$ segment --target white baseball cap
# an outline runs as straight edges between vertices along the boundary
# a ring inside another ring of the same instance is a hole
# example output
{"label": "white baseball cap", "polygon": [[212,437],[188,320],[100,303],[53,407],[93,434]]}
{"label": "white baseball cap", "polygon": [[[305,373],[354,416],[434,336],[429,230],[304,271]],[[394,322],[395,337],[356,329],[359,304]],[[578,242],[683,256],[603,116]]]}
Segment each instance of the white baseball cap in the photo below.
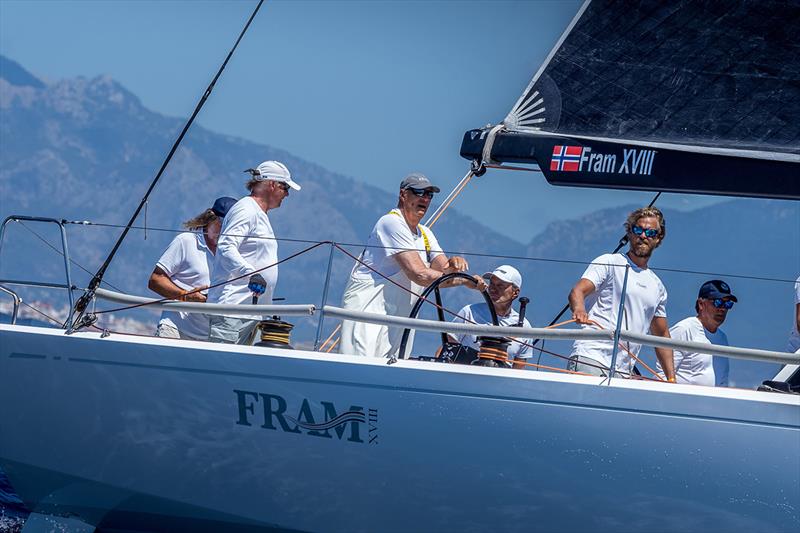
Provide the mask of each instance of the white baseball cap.
{"label": "white baseball cap", "polygon": [[301,186],[291,179],[291,175],[288,169],[284,164],[277,161],[263,161],[257,168],[253,176],[255,180],[262,181],[269,180],[276,181],[288,184],[293,189],[298,191],[301,190]]}
{"label": "white baseball cap", "polygon": [[501,265],[491,272],[488,272],[483,275],[483,278],[489,280],[493,275],[504,281],[510,283],[520,289],[522,284],[522,277],[519,271],[515,268],[509,265]]}

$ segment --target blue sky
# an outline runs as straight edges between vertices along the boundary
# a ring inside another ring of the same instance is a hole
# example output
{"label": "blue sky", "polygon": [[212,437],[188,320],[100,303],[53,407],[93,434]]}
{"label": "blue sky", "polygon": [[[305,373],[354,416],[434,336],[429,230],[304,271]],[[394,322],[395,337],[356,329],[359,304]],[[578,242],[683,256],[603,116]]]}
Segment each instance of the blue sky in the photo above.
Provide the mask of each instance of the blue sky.
{"label": "blue sky", "polygon": [[[581,2],[565,0],[529,2],[266,2],[197,121],[212,130],[279,147],[333,170],[393,191],[406,173],[417,170],[427,174],[446,191],[453,187],[468,169],[468,162],[457,155],[464,131],[502,120],[576,12]],[[32,1],[0,0],[0,52],[44,79],[108,74],[139,96],[147,107],[170,116],[188,117],[257,2],[253,1],[115,1]],[[537,173],[491,171],[463,193],[456,207],[485,224],[526,243],[551,220],[575,217],[602,207],[650,201],[651,193],[586,190],[552,187]],[[689,209],[720,199],[685,195],[664,195],[659,205]],[[299,183],[314,177],[296,176]]]}

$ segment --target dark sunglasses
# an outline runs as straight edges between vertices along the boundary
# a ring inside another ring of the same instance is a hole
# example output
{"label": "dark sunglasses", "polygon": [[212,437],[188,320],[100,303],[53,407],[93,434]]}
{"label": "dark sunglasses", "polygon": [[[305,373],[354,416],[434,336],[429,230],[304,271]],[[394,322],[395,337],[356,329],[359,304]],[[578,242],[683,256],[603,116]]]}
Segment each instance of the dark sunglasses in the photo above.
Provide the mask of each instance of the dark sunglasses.
{"label": "dark sunglasses", "polygon": [[637,225],[633,225],[631,229],[632,233],[640,237],[643,233],[647,238],[653,238],[657,237],[660,233],[660,231],[655,229],[645,229]]}
{"label": "dark sunglasses", "polygon": [[435,194],[433,190],[425,189],[420,189],[411,187],[407,187],[406,190],[410,191],[413,194],[418,197],[424,197],[430,199],[432,199]]}
{"label": "dark sunglasses", "polygon": [[728,310],[732,308],[735,302],[731,300],[725,300],[720,298],[716,298],[708,301],[711,301],[715,308],[723,308]]}
{"label": "dark sunglasses", "polygon": [[284,192],[288,192],[290,188],[290,187],[288,184],[281,182],[277,182]]}

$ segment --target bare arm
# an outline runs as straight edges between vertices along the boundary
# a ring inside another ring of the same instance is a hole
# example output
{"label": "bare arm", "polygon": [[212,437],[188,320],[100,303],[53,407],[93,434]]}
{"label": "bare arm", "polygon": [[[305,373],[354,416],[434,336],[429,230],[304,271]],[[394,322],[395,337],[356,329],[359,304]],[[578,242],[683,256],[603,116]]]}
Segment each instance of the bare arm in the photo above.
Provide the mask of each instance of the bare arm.
{"label": "bare arm", "polygon": [[[463,272],[468,268],[468,264],[463,258],[455,257],[448,259],[445,255],[440,255],[433,259],[430,268],[426,267],[416,251],[406,251],[395,254],[394,256],[404,274],[412,281],[418,285],[426,287],[445,274],[456,272]],[[473,286],[482,284],[485,289],[485,283],[477,276],[475,276],[475,284],[465,279],[457,279],[442,286],[445,287],[467,284]]]}
{"label": "bare arm", "polygon": [[[457,272],[464,272],[469,269],[469,265],[465,259],[459,256],[455,256],[448,258],[442,254],[436,257],[431,263],[431,268],[438,270],[446,274]],[[486,290],[487,286],[486,282],[479,275],[474,275],[472,281],[468,280],[464,278],[454,279],[444,283],[440,287],[444,288],[465,285],[470,288],[480,291]]]}
{"label": "bare arm", "polygon": [[195,302],[206,302],[206,296],[199,291],[194,293],[186,294],[184,290],[177,286],[169,277],[164,270],[157,266],[152,273],[149,280],[148,287],[153,291],[163,297],[175,300],[179,300]]}
{"label": "bare arm", "polygon": [[[450,260],[443,254],[436,256],[431,262],[430,268],[437,271],[444,273],[450,265]],[[455,257],[452,259],[456,259]]]}
{"label": "bare arm", "polygon": [[[665,375],[668,380],[674,380],[675,378],[673,350],[669,348],[663,348],[655,347],[656,355],[660,363]],[[651,322],[650,329],[651,334],[666,338],[670,338],[668,322],[665,317],[654,317]]]}
{"label": "bare arm", "polygon": [[403,272],[411,281],[421,286],[427,286],[440,277],[444,272],[426,267],[416,251],[404,251],[394,255],[395,259]]}
{"label": "bare arm", "polygon": [[572,312],[572,317],[578,324],[589,324],[589,319],[585,307],[585,298],[591,294],[596,290],[594,283],[586,278],[581,278],[572,289],[568,296],[569,306]]}

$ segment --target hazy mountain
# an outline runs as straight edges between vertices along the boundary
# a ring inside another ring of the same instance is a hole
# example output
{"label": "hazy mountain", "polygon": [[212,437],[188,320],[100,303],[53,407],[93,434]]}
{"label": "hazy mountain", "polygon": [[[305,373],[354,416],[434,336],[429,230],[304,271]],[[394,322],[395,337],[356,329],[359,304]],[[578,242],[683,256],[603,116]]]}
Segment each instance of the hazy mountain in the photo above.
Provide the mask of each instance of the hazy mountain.
{"label": "hazy mountain", "polygon": [[[93,273],[99,267],[121,230],[97,224],[125,225],[184,123],[184,119],[166,117],[144,108],[138,98],[109,77],[67,79],[45,84],[13,61],[0,57],[0,216],[23,214],[92,222],[96,225],[67,225],[72,260]],[[154,263],[183,221],[204,210],[217,196],[244,196],[244,170],[266,159],[283,160],[303,187],[269,215],[279,237],[318,242],[326,240],[353,244],[347,249],[356,256],[376,219],[395,205],[396,195],[365,184],[367,176],[345,177],[279,149],[212,132],[194,125],[136,223],[149,229],[132,231],[106,275],[106,281],[129,293],[147,295],[146,282]],[[691,314],[698,286],[708,278],[725,277],[741,300],[726,325],[732,343],[782,350],[790,325],[791,281],[800,273],[800,213],[797,203],[748,200],[735,200],[692,212],[667,211],[668,236],[652,261],[670,291],[669,313],[672,323]],[[468,256],[474,273],[486,271],[501,263],[513,263],[524,272],[523,293],[532,299],[528,316],[539,324],[549,322],[566,301],[566,295],[589,261],[614,247],[622,233],[622,222],[632,205],[550,224],[526,245],[507,238],[451,208],[435,230],[445,250],[481,254]],[[63,259],[41,239],[60,249],[56,225],[26,223],[10,225],[0,255],[0,278],[63,280]],[[281,265],[278,294],[293,303],[320,303],[330,247],[326,245]],[[338,303],[352,260],[336,252],[328,302]],[[742,383],[753,384],[771,371],[736,363],[732,372]],[[454,310],[475,298],[475,292],[460,289],[445,292],[445,305]],[[314,242],[280,242],[281,258],[311,246]],[[298,319],[299,338],[311,339],[317,322]],[[73,265],[74,284],[83,286],[90,276]],[[436,342],[433,336],[417,344],[423,348]],[[49,292],[50,297],[65,302],[62,292]],[[138,318],[155,322],[154,316],[138,314]],[[745,279],[731,274],[771,279]],[[504,260],[486,255],[514,256]]]}
{"label": "hazy mountain", "polygon": [[[2,151],[0,158],[0,214],[26,214],[125,225],[185,121],[149,112],[132,93],[109,78],[62,80],[46,86],[18,85],[15,81],[36,79],[6,58],[14,77],[0,79],[0,99]],[[155,231],[151,228],[177,229],[183,221],[207,208],[216,196],[244,196],[246,177],[242,170],[269,158],[285,162],[304,189],[291,195],[281,209],[269,213],[279,237],[357,243],[364,241],[376,219],[395,205],[396,196],[347,176],[340,175],[278,149],[210,132],[195,124],[172,161],[137,224],[150,226],[146,241],[142,231],[132,232],[105,278],[118,287],[137,293],[146,293],[146,281],[153,264],[175,233]],[[521,245],[452,210],[435,229],[442,245],[452,250],[493,249],[507,254],[519,251]],[[322,249],[281,266],[281,295],[296,301],[319,300],[329,251]],[[74,258],[89,270],[96,271],[121,229],[117,228],[70,226],[70,248]],[[2,263],[4,275],[33,274],[43,276],[52,275],[54,263],[20,251],[18,261]],[[344,279],[352,261],[339,252],[334,268],[334,280]],[[310,244],[281,244],[282,257]],[[353,246],[350,253],[359,254],[361,247]],[[340,289],[331,293],[338,302]]]}

